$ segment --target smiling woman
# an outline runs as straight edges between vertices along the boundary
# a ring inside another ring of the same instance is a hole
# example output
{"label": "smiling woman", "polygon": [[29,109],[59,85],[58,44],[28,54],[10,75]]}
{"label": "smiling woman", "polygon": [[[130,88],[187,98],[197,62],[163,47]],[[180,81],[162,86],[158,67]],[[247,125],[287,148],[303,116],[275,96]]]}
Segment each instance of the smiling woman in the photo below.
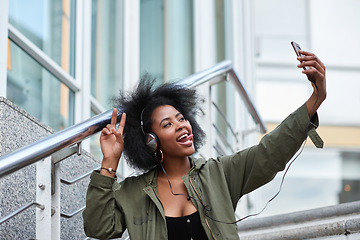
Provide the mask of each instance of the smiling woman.
{"label": "smiling woman", "polygon": [[194,153],[195,149],[193,143],[193,139],[192,128],[189,121],[185,119],[183,115],[176,109],[170,105],[164,105],[156,108],[153,112],[152,117],[153,121],[152,126],[152,131],[156,134],[160,141],[160,145],[163,150],[163,156],[165,159],[172,158],[174,159],[169,162],[173,162],[177,161],[177,158],[186,158]]}
{"label": "smiling woman", "polygon": [[[85,232],[88,236],[103,239],[120,237],[127,228],[131,239],[239,239],[234,211],[239,199],[244,195],[271,181],[277,172],[283,170],[288,162],[299,149],[309,133],[313,134],[318,122],[316,111],[326,96],[325,67],[315,55],[303,51],[304,56],[297,59],[302,62],[297,67],[310,66],[302,73],[311,75],[317,86],[307,102],[289,116],[274,130],[263,137],[259,144],[231,155],[208,159],[196,158],[192,156],[202,144],[205,136],[199,125],[195,120],[195,115],[199,110],[199,98],[195,91],[175,84],[164,84],[153,90],[154,80],[148,74],[142,78],[136,90],[130,94],[123,93],[116,101],[116,107],[121,107],[124,112],[116,129],[117,109],[113,110],[112,120],[101,133],[100,142],[103,155],[101,170],[93,172],[87,194],[86,207],[83,213]],[[142,171],[141,175],[127,178],[120,183],[116,182],[115,171],[123,152],[129,165]]]}

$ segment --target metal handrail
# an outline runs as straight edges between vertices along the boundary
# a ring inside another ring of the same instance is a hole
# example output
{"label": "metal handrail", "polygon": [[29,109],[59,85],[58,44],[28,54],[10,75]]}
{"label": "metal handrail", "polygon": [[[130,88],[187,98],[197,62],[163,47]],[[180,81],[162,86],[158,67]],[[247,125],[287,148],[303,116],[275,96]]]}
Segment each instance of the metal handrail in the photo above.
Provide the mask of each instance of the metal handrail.
{"label": "metal handrail", "polygon": [[[0,157],[0,177],[5,176],[24,167],[28,166],[36,162],[53,154],[54,153],[71,145],[82,141],[94,134],[102,130],[105,126],[111,122],[112,110],[107,111],[107,112],[100,114],[81,123],[77,124],[39,140],[4,156]],[[118,109],[117,121],[119,121],[122,113],[122,109]]]}
{"label": "metal handrail", "polygon": [[214,124],[212,124],[213,127],[217,133],[219,137],[227,148],[228,148],[233,152],[235,152],[231,145],[227,139],[224,133]]}
{"label": "metal handrail", "polygon": [[92,170],[78,177],[71,180],[62,179],[61,177],[60,182],[66,185],[71,185],[91,175],[91,173],[95,170],[101,169],[99,168],[101,167],[97,167]]}
{"label": "metal handrail", "polygon": [[203,84],[210,81],[210,85],[213,85],[228,79],[224,78],[215,78],[222,75],[229,74],[230,78],[228,78],[232,81],[243,100],[247,109],[254,120],[259,127],[260,133],[266,133],[267,129],[258,112],[252,102],[249,95],[245,89],[240,79],[234,70],[231,61],[226,60],[217,64],[213,67],[200,72],[186,78],[178,81],[177,84],[186,86],[192,88]]}
{"label": "metal handrail", "polygon": [[60,213],[60,216],[64,218],[71,218],[73,217],[84,210],[86,207],[87,206],[84,206],[79,209],[69,214],[65,213]]}
{"label": "metal handrail", "polygon": [[216,77],[223,75],[224,77],[227,72],[231,71],[232,67],[231,61],[227,60],[225,60],[221,62],[210,68],[204,70],[200,72],[194,74],[188,77],[183,79],[176,82],[176,84],[181,85],[183,85],[189,88],[193,88],[203,84],[212,80],[210,83],[213,85],[223,80],[216,79]]}
{"label": "metal handrail", "polygon": [[[81,148],[80,143],[89,137],[101,131],[105,126],[111,122],[112,109],[85,121],[46,137],[15,151],[9,154],[0,157],[0,177],[3,177],[11,173],[30,165],[47,157],[52,156],[52,163],[54,164],[71,155],[75,153],[81,154]],[[207,69],[192,76],[179,81],[177,83],[189,88],[193,88],[209,81],[210,86],[230,78],[234,82],[237,89],[245,103],[249,112],[262,132],[266,132],[265,127],[238,77],[232,69],[231,61],[224,61],[211,68]],[[17,210],[11,214],[0,220],[0,224],[8,220],[23,211],[34,205],[44,210],[44,205],[33,202]],[[72,180],[59,179],[62,183],[70,185],[80,180],[89,175],[89,172]],[[60,213],[60,217],[71,218],[85,209],[85,205],[79,209],[70,214],[66,213]],[[123,110],[118,108],[117,123],[120,120]],[[225,142],[229,146],[225,138]],[[233,133],[233,129],[230,127]],[[225,120],[226,118],[222,116]]]}
{"label": "metal handrail", "polygon": [[[100,114],[81,123],[72,126],[35,142],[4,156],[0,157],[0,178],[13,172],[30,165],[50,155],[73,144],[80,142],[102,130],[105,126],[111,122],[112,110],[109,110],[104,113]],[[177,82],[176,84],[185,86],[191,88],[193,88],[211,80],[210,85],[224,80],[216,78],[219,76],[229,74],[231,79],[234,83],[243,99],[247,108],[254,120],[260,127],[260,131],[265,134],[266,128],[250,99],[250,98],[235,72],[230,61],[223,61],[212,67]],[[118,109],[117,121],[119,121],[122,113],[122,109]]]}
{"label": "metal handrail", "polygon": [[231,78],[230,78],[237,88],[237,89],[240,93],[240,95],[245,103],[245,105],[253,119],[259,127],[261,133],[266,133],[267,131],[267,129],[258,112],[252,102],[246,90],[242,84],[239,78],[236,73],[232,68],[228,73],[231,75]]}
{"label": "metal handrail", "polygon": [[[97,167],[86,173],[75,178],[71,180],[69,180],[61,178],[60,181],[62,183],[66,185],[70,185],[74,184],[87,177],[91,175],[92,172],[96,170],[100,170],[100,166],[98,167]],[[116,176],[117,178],[122,180],[126,178],[120,174],[116,173]]]}
{"label": "metal handrail", "polygon": [[0,224],[4,223],[5,222],[22,212],[34,205],[42,210],[46,209],[45,208],[45,206],[36,202],[33,202],[29,203],[13,212],[7,216],[1,219],[0,220]]}
{"label": "metal handrail", "polygon": [[213,105],[217,111],[220,117],[222,118],[225,123],[227,128],[229,128],[233,136],[237,142],[239,141],[238,138],[238,134],[236,134],[234,130],[228,120],[224,113],[223,113],[218,105],[214,102],[212,102]]}

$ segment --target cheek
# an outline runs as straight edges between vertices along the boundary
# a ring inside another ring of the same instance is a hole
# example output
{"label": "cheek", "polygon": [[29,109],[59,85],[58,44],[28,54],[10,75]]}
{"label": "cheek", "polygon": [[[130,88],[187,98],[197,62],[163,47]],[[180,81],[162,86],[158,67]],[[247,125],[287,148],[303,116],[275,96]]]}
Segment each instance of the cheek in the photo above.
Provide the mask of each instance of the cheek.
{"label": "cheek", "polygon": [[173,135],[168,133],[165,131],[160,131],[162,132],[158,132],[157,134],[158,140],[159,138],[160,144],[161,146],[165,146],[166,145],[173,140]]}
{"label": "cheek", "polygon": [[162,135],[158,136],[161,143],[165,144],[172,140],[172,137],[168,136],[170,135],[160,134]]}

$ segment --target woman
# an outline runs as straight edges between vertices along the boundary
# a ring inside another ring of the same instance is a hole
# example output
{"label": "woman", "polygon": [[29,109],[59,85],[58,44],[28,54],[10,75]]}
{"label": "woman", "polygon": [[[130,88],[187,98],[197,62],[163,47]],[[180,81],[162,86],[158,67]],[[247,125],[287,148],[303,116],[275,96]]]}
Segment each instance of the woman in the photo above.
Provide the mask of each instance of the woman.
{"label": "woman", "polygon": [[[118,129],[116,129],[116,109],[114,109],[111,122],[102,132],[100,138],[103,159],[100,171],[96,171],[92,174],[87,196],[86,208],[83,214],[86,235],[103,239],[120,237],[127,228],[131,239],[239,239],[234,214],[237,202],[243,195],[252,191],[270,181],[278,171],[284,170],[286,164],[301,146],[309,131],[317,127],[318,123],[316,111],[326,97],[325,65],[313,54],[305,51],[300,51],[304,56],[298,58],[300,68],[307,66],[311,68],[302,71],[313,80],[313,93],[303,106],[287,117],[275,130],[263,137],[259,144],[231,155],[206,160],[193,158],[192,154],[199,148],[205,135],[193,117],[198,101],[195,91],[168,84],[162,85],[154,91],[150,90],[154,81],[141,80],[137,90],[130,96],[123,95],[119,99],[119,103],[124,110]],[[115,173],[123,150],[129,164],[143,171],[142,175],[128,178],[118,184],[115,180]]]}

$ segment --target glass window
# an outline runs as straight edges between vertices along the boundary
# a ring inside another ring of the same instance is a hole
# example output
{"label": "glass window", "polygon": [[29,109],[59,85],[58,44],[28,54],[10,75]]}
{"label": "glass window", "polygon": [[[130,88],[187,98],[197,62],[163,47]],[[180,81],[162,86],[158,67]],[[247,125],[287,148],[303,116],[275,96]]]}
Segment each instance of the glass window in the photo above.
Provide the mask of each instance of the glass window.
{"label": "glass window", "polygon": [[141,0],[140,4],[140,73],[148,72],[158,79],[159,82],[175,81],[186,77],[192,74],[194,69],[193,38],[193,4],[191,0],[174,1],[152,0]]}
{"label": "glass window", "polygon": [[[227,98],[226,94],[227,87],[230,83],[226,82],[222,82],[211,87],[214,89],[212,96],[212,113],[214,117],[213,128],[214,126],[214,133],[216,133],[214,138],[215,144],[214,142],[214,147],[218,155],[226,155],[230,154],[234,152],[236,148],[236,146],[234,142],[236,138],[233,134],[231,130],[234,126],[230,121],[227,107],[229,107],[227,103]],[[232,104],[231,108],[233,108]]]}
{"label": "glass window", "polygon": [[164,81],[164,4],[162,0],[140,0],[140,7],[140,73],[148,72],[162,82]]}
{"label": "glass window", "polygon": [[[226,138],[228,142],[231,147],[228,147],[228,152],[224,152],[229,154],[234,151],[235,151],[237,146],[239,146],[239,136],[234,136],[235,133],[229,128],[228,123],[234,129],[236,125],[236,118],[234,108],[236,102],[235,98],[237,98],[239,93],[236,91],[236,87],[229,82],[217,84],[214,88],[216,92],[216,104],[218,105],[218,109],[222,111],[222,113],[216,115],[215,124],[218,128],[216,131],[222,133],[224,138]],[[225,7],[224,0],[217,0],[215,1],[216,31],[216,57],[217,62],[221,62],[227,58],[225,51],[226,48],[225,43],[225,39],[226,35],[225,32],[226,28],[225,21],[225,14],[224,16]],[[238,111],[241,110],[237,107]],[[220,140],[221,138],[215,138]],[[225,117],[226,120],[222,119]]]}
{"label": "glass window", "polygon": [[224,0],[216,0],[215,3],[216,24],[216,33],[217,53],[217,61],[219,62],[226,59],[225,52],[225,19],[224,8],[225,8],[224,4]]}
{"label": "glass window", "polygon": [[74,66],[75,16],[75,0],[58,0],[54,1],[48,0],[41,1],[29,0],[11,0],[9,3],[9,22],[26,37],[39,48],[63,68],[63,69],[74,77]]}
{"label": "glass window", "polygon": [[107,109],[112,108],[112,104],[111,99],[118,94],[118,92],[122,87],[122,58],[123,52],[122,50],[123,42],[122,34],[123,30],[122,15],[122,1],[108,1],[92,0],[92,31],[91,74],[91,94]]}
{"label": "glass window", "polygon": [[60,130],[73,124],[74,92],[70,90],[47,71],[15,44],[11,42],[10,45],[10,56],[7,74],[7,98],[21,108],[51,127],[56,130]]}
{"label": "glass window", "polygon": [[355,201],[360,201],[360,178],[359,174],[360,170],[360,152],[342,151],[339,153],[341,161],[341,177],[340,190],[338,193],[338,203],[343,203]]}

